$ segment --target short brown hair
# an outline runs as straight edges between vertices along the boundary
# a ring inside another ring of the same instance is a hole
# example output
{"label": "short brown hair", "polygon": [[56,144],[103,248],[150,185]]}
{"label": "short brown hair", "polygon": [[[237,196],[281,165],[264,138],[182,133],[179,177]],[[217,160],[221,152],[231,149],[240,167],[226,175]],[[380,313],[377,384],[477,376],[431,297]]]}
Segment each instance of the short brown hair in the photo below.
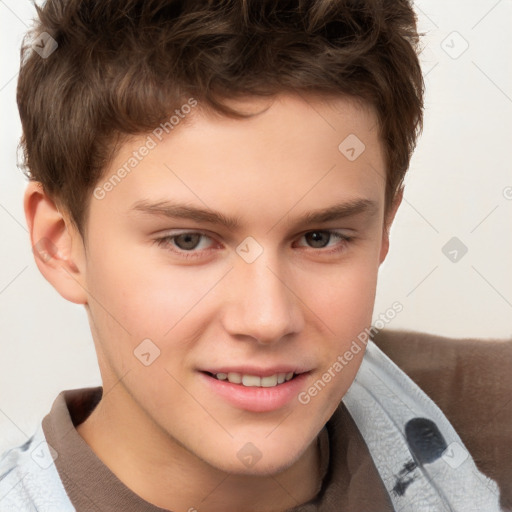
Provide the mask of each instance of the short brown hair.
{"label": "short brown hair", "polygon": [[[132,134],[144,134],[169,119],[171,114],[192,96],[202,108],[235,118],[246,117],[221,102],[230,98],[252,96],[271,96],[281,92],[294,92],[352,97],[373,106],[377,114],[387,167],[386,208],[401,186],[422,125],[424,83],[417,54],[419,40],[415,15],[410,0],[47,0],[43,7],[37,8],[39,19],[23,44],[17,98],[23,129],[21,144],[26,172],[30,179],[39,181],[50,196],[67,209],[82,235],[85,218],[92,191],[120,141]],[[55,39],[59,48],[45,59],[33,50],[31,43],[45,32]]]}

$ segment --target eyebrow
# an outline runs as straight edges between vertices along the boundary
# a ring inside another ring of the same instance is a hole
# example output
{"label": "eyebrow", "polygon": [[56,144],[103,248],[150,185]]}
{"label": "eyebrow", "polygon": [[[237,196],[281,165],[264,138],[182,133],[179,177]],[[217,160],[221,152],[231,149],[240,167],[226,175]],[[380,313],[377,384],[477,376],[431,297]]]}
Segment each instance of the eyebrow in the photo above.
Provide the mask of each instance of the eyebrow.
{"label": "eyebrow", "polygon": [[[236,230],[240,228],[240,223],[239,218],[227,216],[217,211],[207,208],[200,208],[181,203],[168,201],[150,202],[146,200],[140,200],[132,205],[131,210],[150,215],[161,216],[173,219],[183,219],[195,221],[201,223],[207,223],[216,225],[220,225],[230,230]],[[362,214],[370,217],[376,214],[379,210],[378,203],[372,200],[360,198],[341,203],[322,209],[310,211],[295,220],[294,224],[301,225],[324,224],[328,222],[340,220]]]}

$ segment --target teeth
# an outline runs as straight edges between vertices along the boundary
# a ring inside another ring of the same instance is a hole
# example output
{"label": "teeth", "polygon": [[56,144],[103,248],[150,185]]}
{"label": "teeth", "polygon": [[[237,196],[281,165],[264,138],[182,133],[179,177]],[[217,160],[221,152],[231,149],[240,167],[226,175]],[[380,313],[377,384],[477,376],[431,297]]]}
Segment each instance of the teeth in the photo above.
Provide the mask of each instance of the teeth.
{"label": "teeth", "polygon": [[261,385],[261,378],[256,376],[247,375],[243,375],[242,378],[242,384],[247,387],[260,387]]}
{"label": "teeth", "polygon": [[227,373],[218,373],[214,375],[218,380],[225,381],[235,384],[241,384],[247,387],[274,387],[287,381],[289,381],[294,377],[294,372],[273,374],[275,375],[262,377],[251,375],[244,375],[234,372]]}
{"label": "teeth", "polygon": [[277,373],[276,375],[261,378],[261,386],[264,387],[273,387],[277,385],[278,377]]}
{"label": "teeth", "polygon": [[241,384],[242,382],[242,375],[237,373],[231,372],[229,374],[228,372],[227,378],[229,382],[237,384]]}

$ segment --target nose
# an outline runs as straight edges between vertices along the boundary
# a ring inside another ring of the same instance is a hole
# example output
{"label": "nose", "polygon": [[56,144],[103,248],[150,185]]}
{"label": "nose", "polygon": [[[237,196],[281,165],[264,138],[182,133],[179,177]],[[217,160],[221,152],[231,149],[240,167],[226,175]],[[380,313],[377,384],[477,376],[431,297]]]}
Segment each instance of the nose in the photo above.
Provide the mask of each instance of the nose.
{"label": "nose", "polygon": [[300,332],[304,324],[304,320],[300,305],[302,301],[294,294],[290,273],[281,272],[276,258],[271,259],[264,254],[251,264],[241,260],[236,263],[231,275],[229,299],[224,308],[223,320],[224,328],[234,337],[241,339],[251,339],[266,345],[277,343],[285,337]]}

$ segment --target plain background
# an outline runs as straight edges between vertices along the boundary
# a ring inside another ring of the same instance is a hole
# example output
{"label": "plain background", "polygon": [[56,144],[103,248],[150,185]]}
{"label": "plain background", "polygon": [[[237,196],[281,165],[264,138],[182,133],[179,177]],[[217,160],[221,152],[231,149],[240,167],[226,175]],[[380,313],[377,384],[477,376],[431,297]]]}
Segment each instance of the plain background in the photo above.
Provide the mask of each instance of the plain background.
{"label": "plain background", "polygon": [[[455,337],[507,338],[512,335],[512,169],[510,153],[512,138],[512,30],[512,0],[423,0],[415,3],[421,33],[425,32],[421,59],[426,82],[425,125],[406,180],[405,197],[391,232],[391,248],[386,262],[382,265],[375,310],[375,319],[399,300],[404,309],[388,324],[388,328],[410,329]],[[22,208],[22,196],[26,182],[15,161],[20,128],[15,98],[20,43],[34,13],[34,7],[29,0],[0,0],[0,98],[1,126],[0,219],[1,247],[0,272],[0,450],[23,442],[30,436],[61,390],[102,384],[84,308],[63,300],[40,275],[33,259]],[[457,245],[442,249],[455,236]],[[457,250],[457,262],[450,261],[454,256],[453,249]],[[461,243],[468,249],[462,257]]]}

